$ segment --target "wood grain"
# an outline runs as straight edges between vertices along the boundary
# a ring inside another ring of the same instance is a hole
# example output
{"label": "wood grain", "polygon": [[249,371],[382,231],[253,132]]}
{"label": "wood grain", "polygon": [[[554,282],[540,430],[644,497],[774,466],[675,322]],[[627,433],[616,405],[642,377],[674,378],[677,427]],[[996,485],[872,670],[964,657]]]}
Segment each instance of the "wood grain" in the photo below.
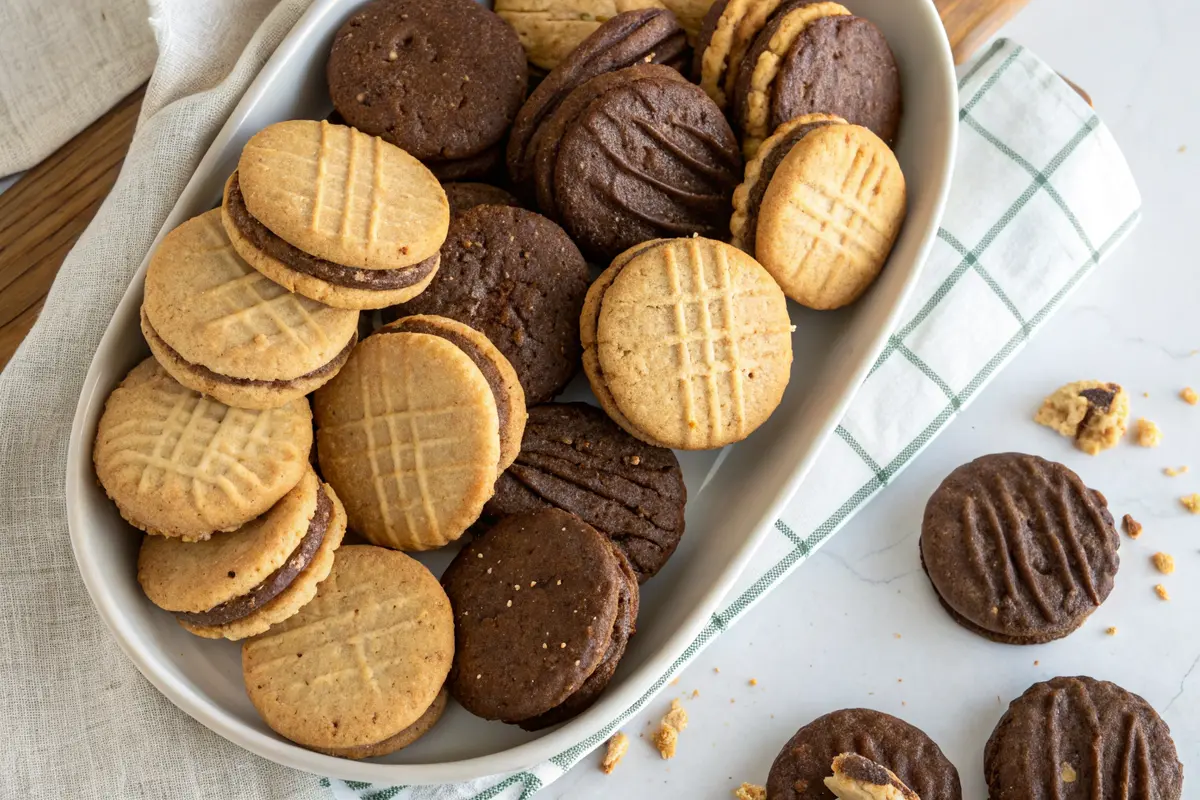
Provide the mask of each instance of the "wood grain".
{"label": "wood grain", "polygon": [[[144,92],[141,88],[19,180],[0,196],[0,367],[6,364],[33,324],[62,261],[110,191],[134,132]],[[936,0],[957,61],[962,62],[1029,1],[1025,0]]]}

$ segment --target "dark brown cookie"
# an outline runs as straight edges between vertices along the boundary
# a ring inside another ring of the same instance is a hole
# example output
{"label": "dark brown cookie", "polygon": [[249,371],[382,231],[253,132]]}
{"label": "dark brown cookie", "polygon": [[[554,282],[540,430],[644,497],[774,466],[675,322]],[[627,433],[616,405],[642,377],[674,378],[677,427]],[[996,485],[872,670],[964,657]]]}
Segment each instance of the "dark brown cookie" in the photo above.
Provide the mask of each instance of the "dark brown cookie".
{"label": "dark brown cookie", "polygon": [[698,235],[722,240],[728,238],[732,193],[742,177],[743,167],[739,146],[722,112],[700,88],[684,82],[649,79],[618,85],[591,103],[569,128],[561,143],[555,169],[555,201],[564,227],[588,257],[606,263],[627,248],[650,239]]}
{"label": "dark brown cookie", "polygon": [[676,69],[683,68],[687,47],[686,35],[671,12],[661,9],[642,9],[619,14],[608,20],[576,47],[536,88],[517,114],[507,146],[507,161],[509,174],[515,186],[531,192],[533,150],[529,146],[538,128],[574,89],[596,76],[640,63],[666,64]]}
{"label": "dark brown cookie", "polygon": [[684,77],[671,68],[654,64],[640,64],[597,76],[571,92],[555,111],[538,129],[529,147],[534,156],[533,165],[533,178],[538,206],[542,212],[552,219],[558,220],[558,212],[554,182],[555,170],[561,142],[567,131],[595,100],[611,89],[624,84],[651,78],[684,82]]}
{"label": "dark brown cookie", "polygon": [[550,712],[580,690],[603,663],[614,637],[622,593],[637,585],[623,572],[619,558],[607,539],[579,519],[557,509],[506,518],[462,549],[441,578],[455,615],[455,659],[447,682],[451,693],[471,714],[514,723],[533,719]]}
{"label": "dark brown cookie", "polygon": [[716,0],[709,8],[705,16],[696,42],[691,69],[691,79],[693,83],[699,83],[701,79],[704,53],[711,41],[720,19],[729,3],[729,0]]}
{"label": "dark brown cookie", "polygon": [[822,782],[831,772],[832,760],[841,753],[856,753],[889,769],[923,800],[961,800],[962,792],[958,773],[936,744],[923,732],[902,720],[884,713],[867,709],[843,709],[823,716],[803,727],[786,743],[771,766],[766,786],[768,800],[825,800],[832,795]]}
{"label": "dark brown cookie", "polygon": [[327,66],[327,79],[333,104],[350,125],[394,143],[420,159],[459,159],[475,155],[500,141],[524,100],[527,78],[526,56],[515,31],[493,12],[471,0],[375,0],[359,9],[337,32]]}
{"label": "dark brown cookie", "polygon": [[580,362],[579,317],[589,281],[587,266],[575,245],[559,226],[537,213],[517,208],[485,204],[453,217],[441,254],[441,264],[429,288],[409,302],[388,311],[389,319],[421,313],[454,318],[485,334],[508,359],[516,371],[529,404],[545,402],[558,393],[576,373]]}
{"label": "dark brown cookie", "polygon": [[819,19],[807,25],[789,51],[774,82],[771,107],[771,130],[798,116],[814,113],[832,114],[869,129],[890,145],[894,142],[898,130],[902,107],[900,79],[894,56],[883,35],[874,24],[863,18],[851,16],[832,16]]}
{"label": "dark brown cookie", "polygon": [[927,501],[919,547],[923,565],[943,605],[962,626],[994,641],[1013,644],[1043,643],[1064,637],[1080,626],[1111,592],[1119,565],[1119,538],[1103,495],[1087,487],[1068,467],[1030,455],[1011,453],[984,456],[954,470]]}
{"label": "dark brown cookie", "polygon": [[498,180],[503,178],[504,147],[498,142],[477,154],[463,158],[447,160],[427,160],[423,162],[440,182]]}
{"label": "dark brown cookie", "polygon": [[1034,685],[1012,703],[990,736],[985,750],[984,765],[989,800],[1099,800],[1106,798],[1138,798],[1142,800],[1177,800],[1182,796],[1183,770],[1167,725],[1144,699],[1114,684],[1085,677],[1058,677]]}
{"label": "dark brown cookie", "polygon": [[456,215],[480,205],[498,205],[519,207],[520,203],[513,195],[501,188],[483,183],[465,182],[451,182],[442,184],[449,203],[451,216]]}
{"label": "dark brown cookie", "polygon": [[584,403],[545,404],[530,408],[518,459],[498,478],[493,496],[484,507],[484,515],[494,518],[556,507],[577,515],[605,535],[627,556],[640,583],[658,572],[676,548],[683,534],[686,489],[676,455],[670,450],[646,444],[626,433],[598,408]]}

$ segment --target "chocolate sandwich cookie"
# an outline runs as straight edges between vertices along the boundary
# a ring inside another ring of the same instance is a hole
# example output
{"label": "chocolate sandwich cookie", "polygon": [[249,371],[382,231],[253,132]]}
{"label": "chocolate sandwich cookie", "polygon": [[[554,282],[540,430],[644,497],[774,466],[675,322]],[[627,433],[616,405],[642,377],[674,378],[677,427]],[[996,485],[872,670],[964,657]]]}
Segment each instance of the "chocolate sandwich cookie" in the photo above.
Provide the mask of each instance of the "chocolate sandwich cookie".
{"label": "chocolate sandwich cookie", "polygon": [[206,541],[190,543],[158,536],[145,536],[138,558],[138,580],[149,599],[161,608],[172,612],[187,631],[209,638],[240,639],[256,635],[294,614],[316,594],[318,584],[327,577],[346,528],[346,516],[337,495],[310,470],[296,487],[266,513],[234,531],[215,534]]}
{"label": "chocolate sandwich cookie", "polygon": [[1112,683],[1087,677],[1058,677],[1034,685],[1012,703],[989,738],[984,755],[984,770],[988,788],[988,800],[1099,800],[1103,798],[1143,798],[1147,800],[1177,800],[1182,796],[1183,770],[1167,725],[1145,699]]}
{"label": "chocolate sandwich cookie", "polygon": [[441,578],[455,614],[455,656],[448,683],[452,695],[472,714],[537,729],[578,714],[595,700],[612,674],[636,619],[638,588],[631,569],[607,539],[578,518],[557,509],[507,517],[462,549]]}
{"label": "chocolate sandwich cookie", "polygon": [[384,328],[359,343],[340,375],[317,391],[313,398],[321,472],[345,504],[351,527],[374,544],[405,550],[424,550],[440,547],[458,538],[477,519],[499,473],[518,450],[525,417],[519,381],[501,353],[483,336],[452,320],[418,316]]}
{"label": "chocolate sandwich cookie", "polygon": [[438,276],[422,295],[386,313],[390,316],[432,314],[456,319],[485,334],[515,368],[529,405],[545,402],[555,396],[575,374],[579,360],[579,315],[589,278],[586,263],[573,242],[559,226],[539,214],[519,208],[483,205],[455,216],[442,251]]}
{"label": "chocolate sandwich cookie", "polygon": [[444,161],[472,157],[501,141],[524,99],[527,79],[526,55],[514,30],[492,11],[473,0],[372,0],[348,19],[335,36],[326,71],[332,103],[349,124],[368,134],[377,135],[419,159]]}
{"label": "chocolate sandwich cookie", "polygon": [[835,711],[817,719],[802,728],[784,745],[771,766],[766,786],[768,800],[826,800],[831,794],[824,782],[835,759],[843,754],[855,754],[875,762],[894,774],[922,800],[962,800],[962,790],[958,773],[933,740],[920,730],[900,719],[878,711],[860,708]]}
{"label": "chocolate sandwich cookie", "polygon": [[452,216],[462,213],[480,205],[495,205],[520,207],[520,202],[512,194],[501,188],[483,183],[463,182],[451,182],[442,184],[448,200]]}
{"label": "chocolate sandwich cookie", "polygon": [[158,362],[184,385],[234,407],[275,408],[308,394],[333,377],[343,365],[357,339],[358,312],[334,308],[289,292],[248,266],[235,252],[220,221],[221,211],[213,210],[187,221],[167,235],[151,257],[146,276],[140,326]]}
{"label": "chocolate sandwich cookie", "polygon": [[507,165],[513,184],[523,191],[531,191],[533,150],[529,146],[538,128],[574,89],[596,76],[640,63],[666,64],[677,69],[682,68],[687,47],[686,36],[671,13],[661,9],[645,9],[618,14],[603,24],[556,66],[531,94],[516,116],[507,146]]}
{"label": "chocolate sandwich cookie", "polygon": [[238,167],[225,186],[221,219],[235,251],[251,266],[285,288],[336,308],[379,308],[413,297],[428,285],[437,269],[439,248],[446,234],[450,209],[440,185],[426,167],[399,148],[350,128],[324,122],[296,120],[276,123],[254,135],[243,150]]}
{"label": "chocolate sandwich cookie", "polygon": [[242,645],[242,669],[247,695],[269,728],[305,748],[350,758],[382,756],[412,742],[431,727],[444,708],[443,687],[454,653],[454,622],[449,603],[436,578],[419,562],[401,553],[367,545],[348,545],[339,550],[329,577],[319,585],[316,597],[295,615]]}
{"label": "chocolate sandwich cookie", "polygon": [[646,240],[666,236],[723,236],[728,228],[732,193],[742,175],[742,161],[736,139],[723,114],[701,90],[686,82],[651,78],[620,83],[593,100],[567,127],[560,143],[554,170],[555,206],[564,227],[588,257],[605,262],[629,247]]}
{"label": "chocolate sandwich cookie", "polygon": [[1119,539],[1104,496],[1086,486],[1074,472],[1062,465],[1029,455],[1008,453],[984,456],[956,469],[940,485],[926,505],[920,542],[921,561],[944,607],[961,626],[994,641],[1012,644],[1039,644],[1065,637],[1081,625],[1111,592],[1119,565]]}
{"label": "chocolate sandwich cookie", "polygon": [[551,404],[531,407],[517,460],[498,478],[494,494],[484,507],[484,517],[498,518],[556,507],[578,516],[613,541],[628,558],[640,583],[657,573],[676,548],[684,532],[686,489],[677,459],[671,450],[646,444],[625,432],[599,409],[584,403]]}
{"label": "chocolate sandwich cookie", "polygon": [[502,179],[505,175],[504,163],[505,149],[502,143],[498,143],[475,155],[459,159],[441,160],[430,159],[423,162],[440,182],[444,183],[455,181],[490,181]]}
{"label": "chocolate sandwich cookie", "polygon": [[834,15],[812,21],[800,32],[780,65],[772,87],[770,130],[796,117],[814,113],[833,114],[870,130],[891,146],[896,139],[902,110],[901,84],[895,58],[884,36],[873,23],[861,17]]}

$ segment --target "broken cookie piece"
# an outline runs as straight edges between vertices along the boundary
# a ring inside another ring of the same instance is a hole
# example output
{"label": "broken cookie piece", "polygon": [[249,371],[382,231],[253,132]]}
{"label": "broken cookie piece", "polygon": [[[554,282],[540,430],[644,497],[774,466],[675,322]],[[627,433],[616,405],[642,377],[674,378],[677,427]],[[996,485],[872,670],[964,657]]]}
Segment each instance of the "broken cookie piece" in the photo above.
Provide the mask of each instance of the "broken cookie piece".
{"label": "broken cookie piece", "polygon": [[1156,447],[1162,442],[1162,431],[1154,422],[1145,418],[1139,418],[1137,422],[1137,441],[1140,446],[1149,448]]}
{"label": "broken cookie piece", "polygon": [[1037,423],[1051,428],[1064,436],[1074,439],[1078,448],[1090,455],[1094,455],[1117,444],[1126,432],[1129,415],[1129,400],[1125,391],[1119,384],[1094,381],[1078,381],[1063,386],[1045,399],[1034,419]]}
{"label": "broken cookie piece", "polygon": [[734,797],[738,800],[766,800],[767,796],[765,787],[755,784],[743,782],[734,792]]}
{"label": "broken cookie piece", "polygon": [[606,751],[601,764],[602,771],[606,774],[611,774],[628,750],[629,744],[629,738],[623,733],[618,731],[609,739]]}
{"label": "broken cookie piece", "polygon": [[825,786],[841,800],[919,800],[918,795],[910,789],[891,771],[879,764],[863,756],[852,753],[844,753],[835,757],[832,764],[833,775],[824,779]]}

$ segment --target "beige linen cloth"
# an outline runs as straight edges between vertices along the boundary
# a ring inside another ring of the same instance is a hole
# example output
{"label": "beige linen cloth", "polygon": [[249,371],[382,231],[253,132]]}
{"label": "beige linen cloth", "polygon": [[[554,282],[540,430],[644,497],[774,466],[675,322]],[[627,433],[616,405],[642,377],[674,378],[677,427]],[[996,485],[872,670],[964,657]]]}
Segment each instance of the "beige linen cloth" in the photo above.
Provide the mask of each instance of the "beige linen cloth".
{"label": "beige linen cloth", "polygon": [[[0,28],[41,5],[105,8],[130,20],[139,4],[159,43],[121,58],[121,65],[94,62],[91,51],[45,86],[64,80],[80,81],[72,114],[48,114],[54,129],[37,127],[11,141],[1,134],[0,164],[17,169],[53,149],[50,134],[65,138],[97,116],[95,86],[118,85],[107,101],[111,103],[143,81],[146,61],[161,51],[146,97],[139,129],[116,186],[65,262],[33,330],[0,378],[0,463],[6,465],[0,495],[0,701],[0,798],[220,798],[326,798],[330,794],[314,777],[257,759],[191,720],[150,686],[123,653],[93,608],[73,562],[65,520],[64,479],[68,433],[81,384],[96,345],[130,279],[199,160],[251,80],[308,4],[304,0],[152,0],[148,5],[130,0],[6,0]],[[0,36],[0,70],[33,56],[32,43],[15,53],[10,28]],[[5,93],[3,115],[39,114],[40,104],[13,106]],[[52,29],[44,36],[67,36],[67,30]],[[101,25],[79,42],[101,36]]]}

